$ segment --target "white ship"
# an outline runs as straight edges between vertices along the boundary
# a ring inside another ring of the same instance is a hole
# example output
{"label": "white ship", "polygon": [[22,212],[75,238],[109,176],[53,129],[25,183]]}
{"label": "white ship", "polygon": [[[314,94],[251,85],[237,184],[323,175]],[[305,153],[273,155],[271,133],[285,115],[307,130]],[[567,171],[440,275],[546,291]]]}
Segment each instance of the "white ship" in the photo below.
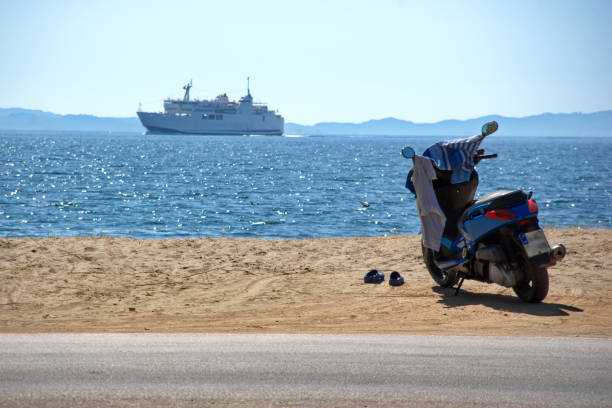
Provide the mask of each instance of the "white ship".
{"label": "white ship", "polygon": [[181,133],[209,135],[282,135],[284,131],[284,118],[275,112],[268,110],[267,105],[254,103],[250,91],[249,83],[247,81],[247,95],[242,97],[238,102],[230,101],[226,94],[221,94],[213,100],[190,100],[190,90],[193,84],[190,82],[182,88],[186,90],[183,99],[164,99],[164,112],[143,112],[139,110],[137,114],[142,124],[146,128],[148,133],[166,134]]}

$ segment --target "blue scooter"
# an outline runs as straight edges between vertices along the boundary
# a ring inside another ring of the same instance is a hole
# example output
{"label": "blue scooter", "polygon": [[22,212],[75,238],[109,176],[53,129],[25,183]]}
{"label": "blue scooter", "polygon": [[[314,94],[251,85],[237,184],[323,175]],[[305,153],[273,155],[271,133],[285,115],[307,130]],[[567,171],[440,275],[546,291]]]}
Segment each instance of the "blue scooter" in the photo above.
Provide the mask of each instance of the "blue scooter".
{"label": "blue scooter", "polygon": [[[480,160],[496,158],[497,154],[485,155],[483,149],[474,150],[462,149],[462,143],[446,142],[446,145],[437,144],[427,149],[424,154],[432,163],[435,174],[432,181],[414,179],[420,172],[410,171],[406,186],[417,195],[413,185],[422,180],[427,189],[430,182],[439,206],[446,217],[439,248],[433,248],[422,245],[422,251],[425,264],[432,278],[442,287],[452,287],[459,282],[455,294],[458,294],[465,279],[469,279],[511,287],[522,301],[533,303],[541,302],[548,295],[549,279],[547,268],[564,258],[566,251],[564,245],[558,244],[551,248],[538,221],[538,206],[532,195],[521,190],[500,190],[473,200],[478,184],[478,175],[474,167]],[[489,122],[482,127],[481,134],[473,137],[478,139],[477,147],[484,138],[497,130],[498,122]],[[412,147],[404,147],[401,152],[404,157],[414,161],[417,157]],[[468,170],[467,176],[458,182],[456,175],[459,168]],[[423,229],[429,227],[421,216]],[[437,158],[433,157],[436,152],[446,156]]]}

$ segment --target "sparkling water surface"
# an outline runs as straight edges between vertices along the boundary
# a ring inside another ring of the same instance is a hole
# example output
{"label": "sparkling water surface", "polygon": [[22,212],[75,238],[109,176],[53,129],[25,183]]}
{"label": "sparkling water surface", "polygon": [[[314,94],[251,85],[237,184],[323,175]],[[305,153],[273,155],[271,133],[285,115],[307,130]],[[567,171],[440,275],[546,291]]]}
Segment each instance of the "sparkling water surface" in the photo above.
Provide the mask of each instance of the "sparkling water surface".
{"label": "sparkling water surface", "polygon": [[[89,133],[0,133],[0,237],[89,236],[124,236],[138,238],[195,237],[308,238],[417,234],[420,228],[413,195],[403,186],[412,162],[401,157],[400,149],[409,144],[419,153],[443,137],[357,136],[299,137],[271,137],[114,134]],[[480,162],[477,168],[480,176],[479,196],[503,188],[533,191],[539,206],[541,225],[612,228],[612,138],[563,138],[499,137],[494,134],[486,138],[481,146],[488,153],[499,153],[499,158]]]}

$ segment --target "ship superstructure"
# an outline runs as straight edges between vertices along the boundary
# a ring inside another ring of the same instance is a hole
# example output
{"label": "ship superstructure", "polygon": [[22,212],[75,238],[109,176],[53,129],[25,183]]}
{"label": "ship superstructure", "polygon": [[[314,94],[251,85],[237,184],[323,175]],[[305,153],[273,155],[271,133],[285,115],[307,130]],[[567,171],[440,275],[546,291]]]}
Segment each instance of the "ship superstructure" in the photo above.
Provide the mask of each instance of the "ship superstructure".
{"label": "ship superstructure", "polygon": [[275,112],[268,109],[267,104],[254,103],[250,90],[250,83],[247,77],[247,95],[243,96],[238,102],[230,101],[226,93],[220,94],[213,100],[190,100],[191,81],[182,88],[186,91],[182,99],[164,99],[164,112],[143,112],[139,110],[137,114],[143,125],[149,133],[161,133],[165,134],[180,133],[211,135],[248,135],[252,134],[275,135],[282,135],[284,130],[284,118]]}

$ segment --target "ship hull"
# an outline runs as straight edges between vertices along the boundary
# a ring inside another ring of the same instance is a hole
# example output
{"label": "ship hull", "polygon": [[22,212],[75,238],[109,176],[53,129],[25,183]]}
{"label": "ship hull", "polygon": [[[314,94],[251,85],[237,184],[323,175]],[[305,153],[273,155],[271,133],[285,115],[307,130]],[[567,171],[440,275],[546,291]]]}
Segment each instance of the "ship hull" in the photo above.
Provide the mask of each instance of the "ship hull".
{"label": "ship hull", "polygon": [[225,119],[219,120],[207,120],[197,115],[191,115],[187,114],[179,115],[145,112],[137,112],[139,118],[143,126],[147,129],[147,133],[156,134],[187,134],[210,135],[247,135],[251,134],[264,135],[282,135],[284,131],[284,120],[273,115],[266,115],[265,119],[261,119],[263,115],[223,115]]}

